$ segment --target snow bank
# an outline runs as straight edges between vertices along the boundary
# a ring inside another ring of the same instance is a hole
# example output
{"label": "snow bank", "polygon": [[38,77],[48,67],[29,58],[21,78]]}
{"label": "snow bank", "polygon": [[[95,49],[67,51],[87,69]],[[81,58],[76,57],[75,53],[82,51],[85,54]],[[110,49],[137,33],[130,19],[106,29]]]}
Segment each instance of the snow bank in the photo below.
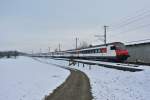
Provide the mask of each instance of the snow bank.
{"label": "snow bank", "polygon": [[50,93],[57,87],[61,84],[63,83],[70,73],[69,71],[55,66],[41,63],[34,60],[30,58],[24,57],[20,57],[17,59],[0,59],[0,100],[40,100]]}
{"label": "snow bank", "polygon": [[[78,69],[84,72],[88,75],[89,78],[91,83],[92,91],[94,98],[93,100],[149,100],[150,96],[150,67],[144,66],[140,66],[140,68],[144,69],[144,71],[136,72],[121,71],[119,70],[106,68],[94,65],[90,68],[89,65],[85,65],[85,68],[81,63],[79,67],[77,65],[75,66],[70,66],[73,68]],[[55,63],[63,65],[68,66],[68,62],[59,60],[56,60]],[[47,60],[47,61],[51,62],[54,60]],[[44,61],[46,61],[45,59]]]}
{"label": "snow bank", "polygon": [[149,100],[150,96],[150,86],[149,88],[150,80],[150,69],[149,71],[137,72],[126,72],[113,69],[103,68],[98,67],[100,66],[92,66],[92,69],[90,70],[89,71],[88,67],[84,68],[77,68],[79,69],[86,73],[89,77],[91,82],[92,90],[94,97],[95,97],[94,100]]}

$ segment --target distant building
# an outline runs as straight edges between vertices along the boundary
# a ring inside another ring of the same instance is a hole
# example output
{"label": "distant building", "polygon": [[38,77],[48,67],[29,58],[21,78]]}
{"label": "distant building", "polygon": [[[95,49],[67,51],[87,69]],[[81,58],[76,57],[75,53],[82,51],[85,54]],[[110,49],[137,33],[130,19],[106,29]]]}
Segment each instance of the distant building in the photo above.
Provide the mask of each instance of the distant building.
{"label": "distant building", "polygon": [[150,42],[145,42],[147,43],[142,43],[136,44],[126,45],[127,48],[129,52],[130,57],[128,59],[129,62],[139,62],[146,63],[150,63]]}

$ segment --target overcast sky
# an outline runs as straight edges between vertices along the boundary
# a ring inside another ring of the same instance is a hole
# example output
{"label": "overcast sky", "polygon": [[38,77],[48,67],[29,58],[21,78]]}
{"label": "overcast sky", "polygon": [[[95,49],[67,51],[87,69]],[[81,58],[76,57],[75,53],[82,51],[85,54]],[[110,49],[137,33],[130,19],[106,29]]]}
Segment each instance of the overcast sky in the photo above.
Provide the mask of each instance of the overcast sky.
{"label": "overcast sky", "polygon": [[[103,42],[96,40],[98,39],[93,36],[98,34],[101,35],[103,34],[103,26],[105,25],[109,26],[107,35],[108,37],[108,42],[119,41],[124,42],[150,38],[150,0],[0,0],[0,50],[17,50],[29,52],[30,50],[38,51],[41,47],[42,51],[47,51],[50,46],[52,50],[58,47],[58,44],[61,43],[63,49],[70,49],[75,47],[75,37],[79,37],[79,43],[85,41],[91,44],[100,44]],[[124,24],[130,24],[125,26],[119,27]],[[138,21],[133,21],[136,20]]]}

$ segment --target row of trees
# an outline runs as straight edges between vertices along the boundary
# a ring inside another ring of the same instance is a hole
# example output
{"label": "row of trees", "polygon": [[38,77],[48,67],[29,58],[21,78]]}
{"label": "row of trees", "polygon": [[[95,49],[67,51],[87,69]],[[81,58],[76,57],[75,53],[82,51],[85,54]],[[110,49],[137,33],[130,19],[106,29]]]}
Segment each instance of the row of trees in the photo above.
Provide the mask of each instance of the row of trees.
{"label": "row of trees", "polygon": [[90,47],[92,47],[92,45],[87,43],[88,42],[84,41],[83,42],[82,41],[78,47],[80,49]]}
{"label": "row of trees", "polygon": [[10,58],[11,56],[15,56],[15,57],[19,55],[19,52],[17,51],[0,51],[0,58],[5,57]]}

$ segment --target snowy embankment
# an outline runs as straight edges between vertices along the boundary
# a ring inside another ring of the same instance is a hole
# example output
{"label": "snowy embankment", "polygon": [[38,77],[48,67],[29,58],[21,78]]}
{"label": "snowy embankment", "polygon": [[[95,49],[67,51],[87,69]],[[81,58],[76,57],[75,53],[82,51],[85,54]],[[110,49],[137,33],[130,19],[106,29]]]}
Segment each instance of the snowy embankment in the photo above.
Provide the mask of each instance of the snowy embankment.
{"label": "snowy embankment", "polygon": [[[81,63],[79,67],[77,65],[75,66],[70,66],[73,68],[78,69],[86,73],[88,76],[89,77],[92,89],[92,91],[94,98],[93,100],[149,100],[150,96],[150,67],[148,66],[140,66],[140,68],[144,69],[144,71],[136,72],[121,71],[119,70],[106,68],[94,65],[90,68],[89,65],[85,65],[85,67],[81,66],[83,65]],[[63,65],[67,67],[68,66],[68,62],[59,60],[55,60],[55,61],[48,59],[40,59],[44,62],[54,62],[57,64]]]}
{"label": "snowy embankment", "polygon": [[61,84],[62,84],[69,75],[70,73],[69,71],[55,66],[41,63],[36,61],[31,58],[24,57],[20,57],[16,59],[0,59],[0,100],[43,100],[41,99],[45,97],[44,96],[49,94]]}

